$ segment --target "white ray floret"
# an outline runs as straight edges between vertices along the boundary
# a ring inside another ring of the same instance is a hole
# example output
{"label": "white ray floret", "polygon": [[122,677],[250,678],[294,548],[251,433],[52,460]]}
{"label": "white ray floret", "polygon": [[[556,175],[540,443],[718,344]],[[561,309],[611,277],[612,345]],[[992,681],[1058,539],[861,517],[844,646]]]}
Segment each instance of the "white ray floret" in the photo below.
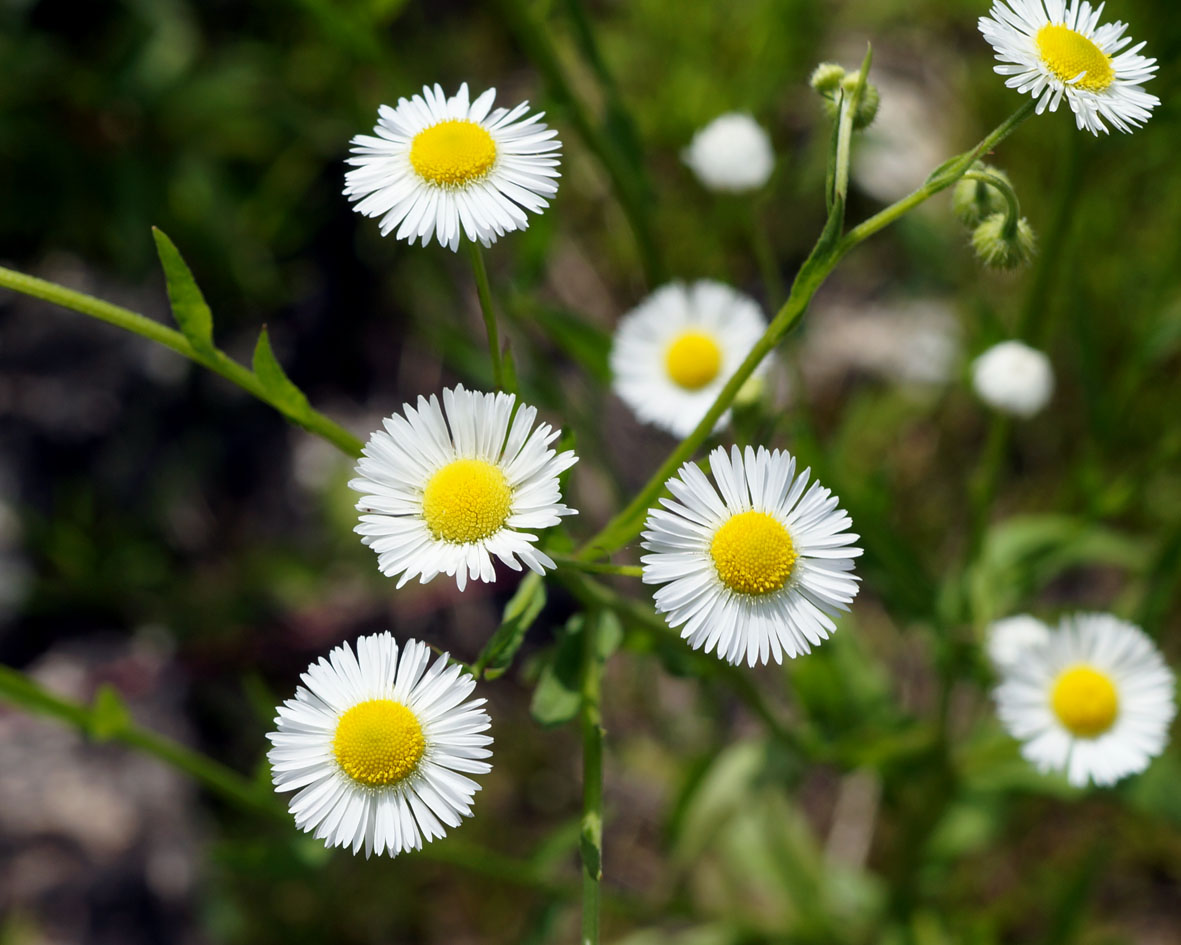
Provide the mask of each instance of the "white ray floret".
{"label": "white ray floret", "polygon": [[1128,25],[1118,21],[1099,25],[1104,3],[1093,8],[1089,2],[1058,0],[996,0],[988,16],[979,18],[979,29],[994,49],[999,62],[994,71],[1007,77],[1006,85],[1037,100],[1037,113],[1056,110],[1064,98],[1074,113],[1077,126],[1097,135],[1109,131],[1106,122],[1122,132],[1129,132],[1146,122],[1160,99],[1144,90],[1143,83],[1152,78],[1157,69],[1156,60],[1140,55],[1144,42],[1128,47],[1132,40],[1124,35]]}
{"label": "white ray floret", "polygon": [[440,837],[470,815],[473,796],[481,786],[466,776],[490,772],[489,718],[483,708],[485,699],[470,699],[476,680],[442,655],[432,663],[428,646],[411,639],[401,649],[388,632],[358,638],[355,652],[346,642],[307,668],[294,695],[277,709],[276,730],[267,735],[272,744],[268,755],[277,792],[295,792],[288,805],[298,827],[331,846],[392,856],[421,848],[423,843]]}
{"label": "white ray floret", "polygon": [[494,557],[516,571],[523,564],[539,574],[555,566],[551,558],[535,546],[538,538],[532,531],[558,525],[561,516],[577,514],[562,503],[558,476],[578,460],[572,451],[557,452],[549,447],[560,433],[545,422],[534,428],[538,410],[522,404],[513,417],[515,394],[470,392],[461,385],[443,392],[442,403],[433,395],[382,421],[385,428],[374,432],[365,446],[349,487],[363,494],[356,507],[363,513],[356,531],[377,554],[382,573],[399,577],[398,588],[416,577],[424,584],[441,573],[454,576],[461,592],[470,580],[495,581]]}
{"label": "white ray floret", "polygon": [[[692,431],[768,326],[762,311],[752,299],[719,282],[704,280],[688,284],[677,282],[660,287],[621,319],[615,334],[610,359],[614,390],[642,421],[658,426],[682,438]],[[771,365],[766,358],[752,376],[763,376]],[[730,419],[728,411],[720,417],[714,429],[720,429]]]}
{"label": "white ray floret", "polygon": [[795,459],[787,452],[719,447],[708,456],[714,483],[693,463],[687,463],[666,483],[674,498],[660,500],[663,507],[649,512],[643,537],[643,582],[663,585],[654,594],[656,607],[693,647],[713,653],[735,665],[745,659],[750,666],[810,652],[836,629],[832,617],[847,609],[859,589],[853,559],[863,553],[848,530],[852,520],[838,505],[838,499],[814,480],[809,486],[810,469],[797,474]]}
{"label": "white ray floret", "polygon": [[754,190],[765,185],[773,172],[775,159],[770,139],[766,131],[748,114],[735,112],[721,115],[696,132],[682,157],[704,186],[716,191],[736,193]]}
{"label": "white ray floret", "polygon": [[1082,614],[1065,618],[1045,642],[1026,647],[1020,660],[1002,667],[1002,681],[995,692],[998,715],[1012,736],[1022,741],[1022,755],[1042,771],[1063,771],[1074,786],[1108,785],[1145,768],[1164,748],[1175,711],[1174,678],[1154,644],[1138,627],[1107,614]]}
{"label": "white ray floret", "polygon": [[364,216],[379,217],[382,236],[396,230],[397,238],[426,245],[433,237],[442,245],[457,251],[461,236],[488,246],[504,233],[529,227],[528,212],[540,213],[556,192],[561,145],[554,131],[540,121],[544,113],[528,114],[528,102],[509,108],[492,108],[496,89],[487,90],[471,102],[466,82],[449,99],[437,83],[409,99],[400,98],[395,109],[382,104],[374,134],[354,137],[344,193]]}
{"label": "white ray floret", "polygon": [[998,671],[1019,663],[1030,648],[1045,644],[1050,639],[1051,631],[1045,623],[1028,614],[1019,614],[996,621],[989,626],[986,646],[989,658]]}

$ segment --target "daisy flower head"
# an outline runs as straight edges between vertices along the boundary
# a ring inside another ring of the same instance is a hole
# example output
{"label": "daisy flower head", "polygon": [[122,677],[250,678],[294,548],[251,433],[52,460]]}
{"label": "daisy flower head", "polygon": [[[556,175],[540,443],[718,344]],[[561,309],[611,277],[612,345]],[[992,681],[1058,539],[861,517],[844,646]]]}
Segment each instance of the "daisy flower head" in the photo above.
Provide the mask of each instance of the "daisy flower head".
{"label": "daisy flower head", "polygon": [[506,232],[528,228],[527,211],[541,213],[556,192],[561,145],[554,131],[540,121],[544,113],[528,114],[528,103],[492,109],[496,89],[489,89],[471,102],[466,82],[449,99],[438,83],[392,108],[382,104],[374,134],[354,137],[344,192],[362,215],[381,218],[380,227],[383,237],[397,228],[396,238],[427,245],[433,237],[442,245],[457,251],[461,236],[488,246]]}
{"label": "daisy flower head", "polygon": [[987,642],[986,647],[989,658],[998,671],[1019,663],[1023,660],[1028,649],[1045,644],[1050,638],[1051,630],[1045,623],[1028,614],[1019,614],[996,621],[988,628]]}
{"label": "daisy flower head", "polygon": [[853,559],[863,553],[848,530],[852,520],[838,505],[838,499],[814,480],[809,486],[810,469],[797,474],[795,459],[785,451],[717,447],[708,457],[714,483],[693,463],[687,463],[666,484],[673,497],[649,512],[643,535],[642,579],[646,583],[663,585],[654,593],[655,606],[694,648],[713,653],[735,665],[745,659],[750,666],[810,652],[836,629],[832,616],[846,610],[858,591]]}
{"label": "daisy flower head", "polygon": [[1138,627],[1107,614],[1081,614],[1065,618],[1045,642],[1027,647],[1020,660],[1003,668],[1002,681],[994,693],[1000,719],[1012,736],[1023,742],[1022,755],[1042,771],[1061,770],[1075,787],[1083,787],[1090,781],[1105,786],[1146,768],[1150,760],[1163,750],[1175,711],[1173,676],[1154,644]]}
{"label": "daisy flower head", "polygon": [[766,131],[748,114],[735,112],[721,115],[695,133],[682,158],[705,187],[720,192],[739,193],[757,189],[765,185],[773,172],[775,159],[770,139]]}
{"label": "daisy flower head", "polygon": [[[653,424],[683,438],[697,426],[726,383],[768,327],[758,303],[729,286],[704,279],[691,284],[676,282],[660,287],[622,318],[615,333],[610,359],[614,390],[642,421]],[[765,359],[753,376],[762,376],[771,364]],[[715,429],[720,429],[728,421],[729,411],[720,418]]]}
{"label": "daisy flower head", "polygon": [[545,422],[535,427],[537,409],[521,404],[514,417],[515,394],[470,392],[461,385],[443,391],[442,404],[435,395],[403,406],[403,412],[387,418],[366,444],[349,487],[363,494],[356,507],[362,514],[356,531],[378,555],[379,570],[388,576],[399,576],[398,588],[417,576],[422,584],[443,573],[454,577],[461,592],[469,579],[494,582],[493,556],[518,572],[523,564],[539,574],[555,566],[551,558],[534,546],[538,536],[531,531],[559,524],[560,517],[577,513],[562,503],[558,476],[578,460],[572,450],[558,453],[549,446],[560,433]]}
{"label": "daisy flower head", "polygon": [[470,699],[476,680],[442,655],[432,664],[428,646],[413,639],[400,648],[388,632],[358,638],[355,651],[345,642],[308,667],[294,696],[278,707],[268,755],[277,792],[295,792],[288,805],[298,827],[325,841],[324,845],[393,856],[444,835],[471,814],[472,798],[481,786],[465,775],[490,772],[489,718],[483,708],[485,699]]}
{"label": "daisy flower head", "polygon": [[1075,116],[1077,127],[1097,134],[1109,131],[1105,121],[1122,132],[1130,132],[1144,123],[1160,100],[1143,89],[1142,84],[1152,78],[1157,69],[1156,60],[1140,55],[1144,42],[1128,47],[1132,40],[1124,34],[1128,25],[1118,21],[1099,25],[1104,3],[1094,7],[1084,0],[995,0],[989,16],[979,18],[979,30],[993,47],[1000,65],[994,67],[997,73],[1007,76],[1006,85],[1037,100],[1037,113],[1056,110],[1065,97]]}
{"label": "daisy flower head", "polygon": [[976,358],[972,365],[972,381],[975,392],[985,403],[997,410],[1023,418],[1029,418],[1043,409],[1053,393],[1054,377],[1050,361],[1045,354],[1017,340],[1008,340],[995,345]]}

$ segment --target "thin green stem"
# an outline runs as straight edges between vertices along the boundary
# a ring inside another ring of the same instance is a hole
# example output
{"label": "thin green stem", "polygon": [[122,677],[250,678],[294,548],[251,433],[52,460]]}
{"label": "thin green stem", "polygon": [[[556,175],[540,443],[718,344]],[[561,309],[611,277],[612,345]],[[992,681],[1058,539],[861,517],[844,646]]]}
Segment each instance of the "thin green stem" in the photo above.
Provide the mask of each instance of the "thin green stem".
{"label": "thin green stem", "polygon": [[575,92],[564,70],[548,28],[536,22],[523,0],[498,0],[498,6],[526,54],[546,79],[552,96],[562,104],[575,129],[589,150],[597,157],[609,176],[617,198],[636,240],[640,258],[648,282],[652,287],[666,280],[666,271],[649,217],[650,202],[643,184],[642,168],[633,167],[609,138]]}
{"label": "thin green stem", "polygon": [[1034,104],[1030,102],[1020,108],[971,150],[951,160],[935,171],[922,187],[851,230],[843,237],[833,239],[834,225],[839,228],[839,217],[843,210],[843,201],[836,201],[828,224],[796,276],[787,299],[765,332],[721,390],[697,426],[669,455],[629,504],[578,550],[577,557],[591,559],[613,552],[631,540],[641,530],[644,515],[663,489],[668,478],[693,455],[710,434],[718,420],[731,405],[739,390],[762,361],[802,316],[816,291],[847,252],[935,194],[952,185],[970,169],[975,160],[1002,140],[1033,112]]}
{"label": "thin green stem", "polygon": [[582,945],[599,945],[599,935],[602,864],[603,790],[603,733],[601,713],[601,700],[603,661],[599,643],[601,610],[589,614],[585,625],[581,688],[581,723],[583,750],[583,797],[580,840],[583,866],[582,887]]}
{"label": "thin green stem", "polygon": [[467,244],[481,310],[487,333],[495,387],[499,390],[506,390],[496,312],[481,248],[478,242],[465,240]]}
{"label": "thin green stem", "polygon": [[642,577],[642,567],[638,565],[620,565],[602,562],[592,562],[583,560],[573,556],[566,555],[550,554],[559,568],[570,568],[587,573],[598,574],[617,575],[631,577]]}
{"label": "thin green stem", "polygon": [[140,314],[60,285],[0,266],[0,286],[101,320],[165,346],[229,380],[313,434],[321,437],[348,455],[355,457],[361,454],[362,442],[347,430],[306,404],[294,409],[270,396],[256,374],[217,349],[206,352],[196,351],[184,335]]}
{"label": "thin green stem", "polygon": [[1006,201],[1006,231],[1011,227],[1015,232],[1020,216],[1020,205],[1015,191],[1010,183],[998,175],[987,171],[969,170],[963,174],[963,179],[975,181],[992,187],[1000,192]]}

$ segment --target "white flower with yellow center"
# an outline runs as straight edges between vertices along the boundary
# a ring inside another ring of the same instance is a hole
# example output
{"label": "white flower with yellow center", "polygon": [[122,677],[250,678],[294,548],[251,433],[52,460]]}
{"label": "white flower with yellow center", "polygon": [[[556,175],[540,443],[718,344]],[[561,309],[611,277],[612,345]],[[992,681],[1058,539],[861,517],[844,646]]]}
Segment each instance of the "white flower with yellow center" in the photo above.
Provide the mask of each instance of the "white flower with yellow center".
{"label": "white flower with yellow center", "polygon": [[1105,120],[1122,132],[1129,132],[1146,122],[1159,99],[1141,87],[1157,70],[1156,60],[1139,55],[1144,43],[1125,49],[1132,40],[1123,35],[1128,26],[1120,21],[1099,25],[1104,3],[1093,9],[1089,2],[1058,0],[996,0],[988,16],[979,18],[979,28],[1001,63],[994,71],[1007,76],[1006,85],[1037,99],[1037,113],[1056,110],[1064,97],[1074,112],[1077,126],[1096,134],[1108,132]]}
{"label": "white flower with yellow center", "polygon": [[838,499],[816,481],[808,485],[810,469],[796,475],[796,460],[786,452],[747,447],[744,452],[718,447],[708,456],[716,487],[694,463],[687,463],[666,484],[674,498],[660,500],[664,508],[649,510],[642,547],[650,553],[641,558],[644,583],[665,585],[654,592],[655,606],[694,648],[713,653],[735,665],[745,659],[750,666],[810,652],[836,629],[831,616],[846,610],[858,591],[853,559],[863,553],[854,543],[858,536],[847,531],[852,519],[838,507]]}
{"label": "white flower with yellow center", "polygon": [[1106,786],[1143,769],[1166,746],[1167,732],[1175,712],[1173,675],[1152,642],[1138,627],[1107,614],[1082,614],[1065,618],[1045,642],[1026,647],[1021,659],[1002,668],[1003,679],[995,694],[999,717],[1012,735],[1023,742],[1022,754],[1041,770],[1063,770],[1074,786],[1083,787],[1089,781]]}
{"label": "white flower with yellow center", "polygon": [[548,447],[560,433],[544,423],[533,429],[538,410],[522,404],[513,417],[514,394],[471,392],[461,386],[443,391],[443,399],[418,397],[417,408],[405,403],[403,414],[387,418],[366,444],[349,487],[363,494],[356,507],[363,513],[356,531],[379,556],[379,569],[388,576],[400,575],[398,588],[416,576],[424,584],[442,572],[455,578],[461,592],[468,580],[495,581],[493,556],[518,572],[522,563],[539,574],[555,566],[551,558],[534,546],[538,536],[528,531],[558,525],[561,516],[577,513],[562,504],[558,476],[578,460],[572,451],[557,453]]}
{"label": "white flower with yellow center", "polygon": [[[610,358],[614,390],[642,421],[657,425],[682,438],[693,430],[768,326],[761,310],[752,299],[721,283],[704,280],[690,284],[672,283],[656,290],[621,319],[616,331]],[[766,358],[754,374],[760,377],[770,366]],[[728,421],[729,412],[718,419],[717,430]]]}
{"label": "white flower with yellow center", "polygon": [[355,653],[346,642],[309,667],[293,697],[278,707],[268,755],[277,792],[297,791],[288,805],[298,827],[329,845],[390,855],[422,848],[422,843],[442,836],[471,814],[472,798],[480,786],[465,775],[488,773],[491,737],[483,734],[491,725],[481,699],[469,699],[476,681],[442,655],[431,666],[431,653],[425,644],[411,640],[400,648],[388,632],[358,638]]}
{"label": "white flower with yellow center", "polygon": [[683,159],[705,187],[716,191],[736,193],[758,189],[766,183],[773,172],[775,158],[768,133],[749,115],[744,113],[725,113],[697,131],[683,154]]}
{"label": "white flower with yellow center", "polygon": [[382,104],[374,134],[354,137],[344,193],[364,216],[381,217],[380,229],[383,236],[397,228],[397,238],[426,245],[434,235],[440,244],[457,251],[461,235],[487,246],[509,231],[528,228],[527,211],[541,212],[556,192],[561,145],[555,132],[540,122],[543,112],[527,116],[528,102],[512,107],[491,109],[496,89],[489,89],[470,103],[466,82],[448,99],[440,86],[424,87],[421,95],[399,99],[396,109]]}

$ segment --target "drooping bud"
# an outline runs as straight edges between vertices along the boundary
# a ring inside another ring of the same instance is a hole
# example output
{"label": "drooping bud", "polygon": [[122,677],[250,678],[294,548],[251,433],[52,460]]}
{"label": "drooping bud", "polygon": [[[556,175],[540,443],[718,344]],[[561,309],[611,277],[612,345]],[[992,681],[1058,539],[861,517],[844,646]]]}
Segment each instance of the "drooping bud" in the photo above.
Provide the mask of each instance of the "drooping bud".
{"label": "drooping bud", "polygon": [[1013,269],[1029,261],[1035,253],[1035,235],[1024,216],[1012,225],[1004,212],[992,214],[976,227],[972,236],[972,245],[979,259],[990,268]]}
{"label": "drooping bud", "polygon": [[[997,188],[982,180],[961,178],[953,188],[952,205],[956,217],[966,226],[975,228],[991,215],[1007,211],[1007,202],[1003,193]],[[971,170],[989,174],[999,178],[1011,186],[1008,176],[1000,169],[978,162]]]}

